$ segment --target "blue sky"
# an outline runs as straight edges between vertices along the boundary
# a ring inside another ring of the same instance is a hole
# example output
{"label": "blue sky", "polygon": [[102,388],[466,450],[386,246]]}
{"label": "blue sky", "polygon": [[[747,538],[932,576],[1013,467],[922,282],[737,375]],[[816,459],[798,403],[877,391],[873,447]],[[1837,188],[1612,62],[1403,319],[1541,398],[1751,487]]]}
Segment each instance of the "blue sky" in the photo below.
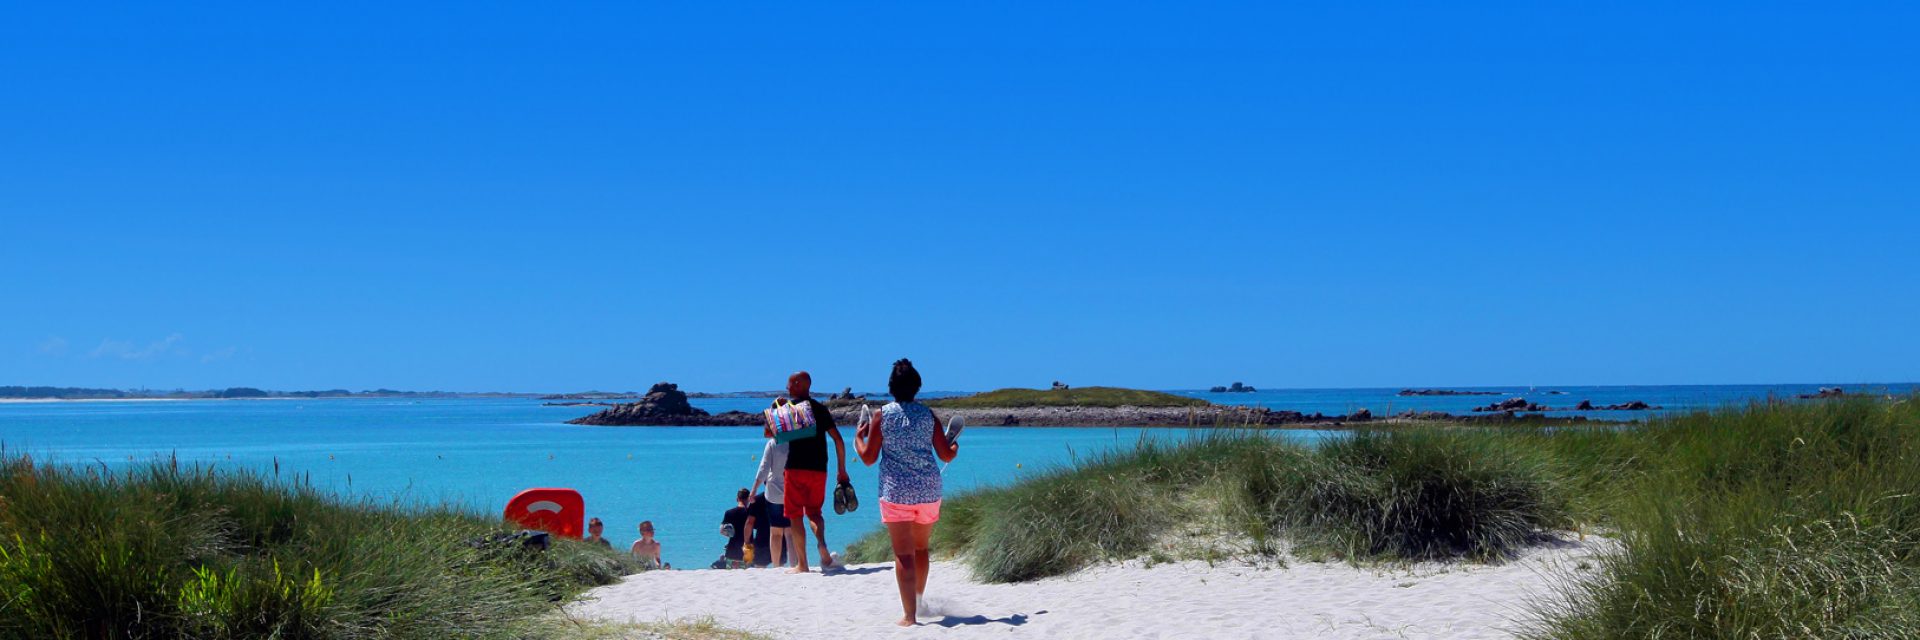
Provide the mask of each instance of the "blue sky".
{"label": "blue sky", "polygon": [[636,389],[666,379],[697,389],[774,388],[790,369],[811,368],[822,387],[880,388],[893,358],[914,357],[934,389],[972,389],[1065,382],[1190,389],[1239,380],[1270,387],[1909,381],[1919,379],[1920,155],[1920,10],[1910,3],[1510,3],[829,4],[699,3],[687,7],[505,4],[133,7],[12,4],[0,11],[0,385],[512,390]]}

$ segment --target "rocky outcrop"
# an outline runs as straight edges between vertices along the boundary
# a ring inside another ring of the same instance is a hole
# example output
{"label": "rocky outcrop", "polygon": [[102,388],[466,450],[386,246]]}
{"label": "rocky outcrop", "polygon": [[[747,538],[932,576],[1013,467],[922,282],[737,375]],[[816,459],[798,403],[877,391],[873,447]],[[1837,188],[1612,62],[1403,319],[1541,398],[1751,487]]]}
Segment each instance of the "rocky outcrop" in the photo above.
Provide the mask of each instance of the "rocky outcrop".
{"label": "rocky outcrop", "polygon": [[1057,380],[1052,382],[1051,387],[1052,390],[1069,390],[1070,386]]}
{"label": "rocky outcrop", "polygon": [[1463,396],[1500,395],[1500,392],[1492,391],[1472,391],[1441,389],[1402,389],[1396,394],[1400,396]]}
{"label": "rocky outcrop", "polygon": [[1820,399],[1841,398],[1849,395],[1842,387],[1821,387],[1817,393],[1809,394],[1800,394],[1797,398],[1804,399]]}
{"label": "rocky outcrop", "polygon": [[1394,419],[1403,420],[1474,424],[1502,424],[1524,421],[1528,424],[1582,424],[1596,421],[1583,416],[1548,416],[1537,414],[1519,414],[1512,412],[1501,412],[1461,415],[1438,411],[1414,411],[1410,410],[1393,416]]}
{"label": "rocky outcrop", "polygon": [[762,423],[759,415],[733,411],[714,416],[690,404],[686,393],[680,391],[676,384],[661,382],[652,386],[644,397],[635,402],[615,405],[598,413],[567,421],[571,424],[610,426],[691,426],[752,425]]}
{"label": "rocky outcrop", "polygon": [[1472,409],[1473,412],[1514,412],[1518,411],[1537,412],[1542,412],[1550,410],[1549,408],[1529,401],[1522,397],[1512,397],[1505,400]]}
{"label": "rocky outcrop", "polygon": [[1211,387],[1209,391],[1213,393],[1249,393],[1257,391],[1254,387],[1245,385],[1240,382],[1234,382],[1229,386],[1217,386]]}
{"label": "rocky outcrop", "polygon": [[1513,412],[1587,411],[1637,411],[1656,410],[1662,408],[1639,400],[1609,405],[1596,405],[1588,400],[1583,400],[1572,408],[1546,406],[1529,401],[1521,397],[1513,397],[1502,401],[1484,406],[1472,408],[1473,412],[1482,413]]}

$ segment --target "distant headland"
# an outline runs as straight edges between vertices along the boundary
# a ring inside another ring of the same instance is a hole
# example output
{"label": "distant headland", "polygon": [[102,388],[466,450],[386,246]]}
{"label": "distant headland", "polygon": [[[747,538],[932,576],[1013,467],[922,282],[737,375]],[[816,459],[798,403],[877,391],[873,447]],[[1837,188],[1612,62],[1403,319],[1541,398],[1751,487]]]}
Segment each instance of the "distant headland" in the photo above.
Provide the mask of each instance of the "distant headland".
{"label": "distant headland", "polygon": [[[1057,384],[1051,389],[1011,388],[958,397],[927,400],[944,417],[963,417],[968,424],[982,426],[1061,427],[1219,427],[1240,428],[1333,427],[1387,420],[1413,421],[1508,422],[1519,420],[1559,423],[1588,422],[1589,418],[1529,416],[1511,412],[1486,412],[1469,415],[1408,411],[1390,416],[1377,416],[1364,407],[1340,416],[1243,406],[1219,405],[1197,398],[1163,392],[1107,387],[1072,388]],[[613,405],[603,411],[567,421],[571,424],[597,426],[757,426],[763,424],[763,415],[757,412],[730,411],[714,414],[689,404],[689,395],[672,383],[661,382],[636,402]],[[876,407],[881,403],[844,392],[826,400],[838,424],[855,422],[861,406]]]}
{"label": "distant headland", "polygon": [[189,390],[115,389],[41,386],[0,386],[0,399],[13,400],[163,400],[313,398],[535,398],[543,394],[488,392],[409,391],[385,389],[354,391],[342,389],[300,391],[278,391],[247,387],[204,390]]}

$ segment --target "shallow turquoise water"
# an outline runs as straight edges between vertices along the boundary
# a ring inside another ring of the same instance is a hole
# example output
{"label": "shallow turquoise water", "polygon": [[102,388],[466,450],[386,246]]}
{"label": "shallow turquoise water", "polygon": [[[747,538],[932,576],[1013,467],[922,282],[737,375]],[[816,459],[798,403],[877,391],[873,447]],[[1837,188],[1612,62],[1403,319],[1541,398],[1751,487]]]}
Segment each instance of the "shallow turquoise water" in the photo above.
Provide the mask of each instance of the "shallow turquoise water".
{"label": "shallow turquoise water", "polygon": [[[0,440],[10,453],[27,453],[65,463],[123,465],[174,455],[182,461],[268,470],[278,461],[282,474],[306,474],[314,484],[340,492],[413,502],[452,502],[496,514],[519,489],[548,486],[576,488],[584,495],[589,512],[608,523],[608,537],[623,548],[635,538],[640,519],[653,520],[667,560],[680,568],[704,567],[718,556],[725,540],[716,533],[722,512],[731,506],[734,491],[750,484],[763,441],[757,428],[701,427],[589,427],[562,424],[565,420],[595,411],[597,407],[544,407],[539,401],[480,399],[434,400],[335,399],[235,401],[81,402],[0,405]],[[1091,452],[1134,444],[1141,437],[1176,439],[1193,435],[1185,430],[972,427],[963,435],[960,456],[946,471],[948,493],[986,485],[998,485]],[[878,524],[875,471],[853,459],[848,468],[863,504],[856,513],[827,516],[829,541],[836,551]],[[1279,437],[1314,439],[1322,432],[1289,431]]]}
{"label": "shallow turquoise water", "polygon": [[[601,407],[549,407],[536,400],[502,399],[397,400],[389,399],[0,403],[0,447],[66,463],[123,465],[174,455],[182,461],[270,470],[277,461],[283,474],[302,474],[331,491],[411,502],[452,502],[496,514],[519,489],[546,486],[571,487],[583,492],[589,512],[607,521],[609,537],[623,547],[636,537],[640,519],[654,520],[668,560],[679,567],[703,567],[720,554],[719,520],[736,490],[750,484],[762,443],[758,428],[672,427],[583,427],[563,423]],[[1584,387],[1494,389],[1500,396],[1399,397],[1393,389],[1280,390],[1238,394],[1180,392],[1218,402],[1336,415],[1367,407],[1377,415],[1408,409],[1457,412],[1515,394],[1552,406],[1571,406],[1586,398],[1600,405],[1641,399],[1679,412],[1813,392],[1821,385],[1758,385],[1750,386]],[[1006,484],[1040,469],[1071,462],[1075,456],[1131,445],[1141,438],[1177,439],[1191,437],[1192,431],[1095,428],[972,428],[963,437],[960,458],[945,471],[949,494],[975,487]],[[851,515],[828,515],[829,540],[835,549],[879,525],[874,471],[856,462],[848,466],[864,505]],[[765,398],[694,399],[693,403],[711,411],[764,408]],[[1329,436],[1320,431],[1281,431],[1274,436],[1312,441]],[[1912,393],[1914,384],[1866,386],[1879,392]],[[1656,412],[1607,412],[1588,415],[1611,418],[1643,418]]]}

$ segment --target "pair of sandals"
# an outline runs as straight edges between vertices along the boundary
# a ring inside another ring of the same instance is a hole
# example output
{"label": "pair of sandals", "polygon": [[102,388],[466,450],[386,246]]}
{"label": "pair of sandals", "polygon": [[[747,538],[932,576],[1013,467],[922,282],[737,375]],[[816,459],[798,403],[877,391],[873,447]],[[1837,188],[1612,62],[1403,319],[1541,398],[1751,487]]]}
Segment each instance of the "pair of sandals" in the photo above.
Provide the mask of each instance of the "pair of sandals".
{"label": "pair of sandals", "polygon": [[[834,510],[837,515],[843,515],[857,510],[859,505],[853,486],[848,481],[841,481],[833,492]],[[964,427],[964,420],[959,416],[954,416],[948,422],[946,435],[949,440],[957,439]],[[871,409],[862,405],[857,424],[864,425],[868,423],[871,418]]]}
{"label": "pair of sandals", "polygon": [[858,510],[859,503],[853,487],[850,482],[840,481],[833,493],[833,507],[836,514],[841,515]]}

